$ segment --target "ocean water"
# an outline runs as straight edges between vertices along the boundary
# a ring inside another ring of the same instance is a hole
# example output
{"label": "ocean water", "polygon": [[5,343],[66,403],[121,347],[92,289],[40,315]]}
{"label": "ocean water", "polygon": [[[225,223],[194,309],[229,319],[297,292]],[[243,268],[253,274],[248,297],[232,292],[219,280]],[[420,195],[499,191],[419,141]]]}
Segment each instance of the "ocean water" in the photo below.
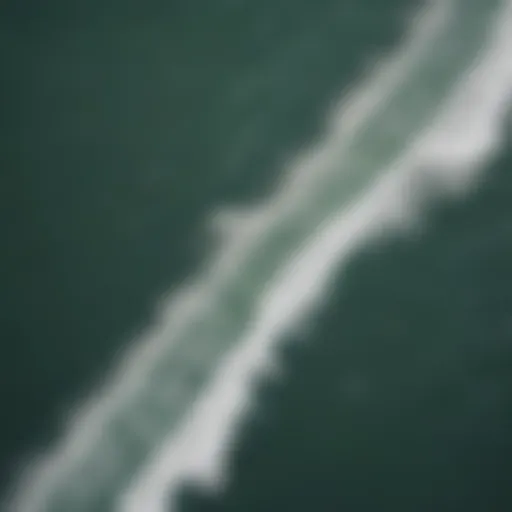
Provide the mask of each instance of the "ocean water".
{"label": "ocean water", "polygon": [[14,512],[125,512],[279,510],[508,510],[512,504],[511,465],[512,296],[508,286],[512,271],[512,192],[509,102],[512,92],[512,5],[508,0],[394,1],[153,2],[6,3],[0,9],[3,75],[2,236],[2,420],[0,442],[3,509]]}

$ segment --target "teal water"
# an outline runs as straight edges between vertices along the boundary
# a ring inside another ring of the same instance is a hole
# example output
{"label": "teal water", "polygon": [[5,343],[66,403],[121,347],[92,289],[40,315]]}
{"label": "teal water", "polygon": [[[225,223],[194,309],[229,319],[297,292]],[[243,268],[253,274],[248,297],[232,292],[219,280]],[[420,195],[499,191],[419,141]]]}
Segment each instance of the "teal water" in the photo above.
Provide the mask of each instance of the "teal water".
{"label": "teal water", "polygon": [[[1,121],[6,150],[2,154],[2,207],[3,268],[2,305],[3,345],[0,359],[5,415],[11,419],[2,425],[2,480],[12,473],[21,454],[26,456],[58,433],[63,413],[108,369],[108,364],[132,333],[150,321],[155,300],[191,273],[210,244],[204,242],[203,217],[218,201],[245,200],[263,194],[278,175],[280,161],[315,133],[329,104],[361,69],[360,56],[371,56],[397,38],[399,26],[395,15],[411,2],[397,2],[393,10],[373,4],[369,15],[358,3],[316,2],[261,2],[249,8],[225,1],[213,9],[210,2],[56,3],[3,3],[2,22],[5,114]],[[306,53],[295,46],[309,36]]]}
{"label": "teal water", "polygon": [[[49,4],[47,9],[6,4],[2,19],[3,63],[6,70],[3,168],[3,254],[2,321],[5,340],[0,360],[5,418],[1,432],[2,480],[14,482],[21,461],[60,436],[63,415],[104,377],[118,352],[134,334],[152,320],[155,301],[194,272],[216,242],[204,229],[205,216],[214,206],[232,201],[242,204],[269,194],[291,153],[319,135],[326,112],[373,58],[400,41],[409,2],[282,2],[243,5],[232,2],[144,3],[77,6]],[[378,506],[420,510],[499,509],[510,498],[503,478],[506,468],[508,410],[507,383],[507,298],[505,287],[508,265],[507,157],[488,172],[488,182],[465,204],[440,208],[423,238],[397,241],[355,260],[307,338],[307,349],[290,339],[285,380],[261,394],[261,415],[242,437],[234,480],[219,500],[193,497],[181,508],[199,510],[278,510],[286,506],[307,506],[323,510],[372,510]],[[129,460],[146,450],[146,440],[128,432]],[[103,496],[79,510],[113,510],[111,498]],[[489,4],[472,2],[472,12],[482,19]],[[477,26],[468,25],[466,46],[477,39]],[[473,367],[484,358],[485,383]],[[480,339],[467,341],[468,333],[479,333]],[[232,308],[244,307],[235,296]],[[475,262],[468,257],[475,246]]]}

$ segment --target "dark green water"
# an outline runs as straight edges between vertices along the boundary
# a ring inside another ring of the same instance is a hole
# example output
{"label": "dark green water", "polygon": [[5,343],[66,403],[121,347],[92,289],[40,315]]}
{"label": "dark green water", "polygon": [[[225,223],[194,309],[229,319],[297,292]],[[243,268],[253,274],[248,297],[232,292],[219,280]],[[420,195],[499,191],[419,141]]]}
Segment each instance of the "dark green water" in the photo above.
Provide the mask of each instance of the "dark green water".
{"label": "dark green water", "polygon": [[[264,195],[277,180],[282,165],[294,150],[318,135],[326,111],[371,59],[400,39],[404,11],[413,1],[267,0],[249,3],[229,1],[19,2],[9,0],[0,6],[1,110],[0,194],[2,254],[0,384],[3,411],[0,432],[0,475],[3,487],[15,477],[17,464],[58,435],[63,415],[101,377],[124,344],[151,319],[154,302],[192,273],[213,242],[203,230],[204,215],[219,202],[248,200]],[[423,238],[395,240],[368,251],[352,263],[305,344],[291,339],[283,356],[287,377],[283,382],[261,385],[260,408],[244,430],[233,461],[236,476],[219,500],[193,493],[184,500],[183,510],[279,510],[291,508],[321,510],[508,510],[510,506],[510,401],[512,298],[508,285],[512,270],[511,155],[494,162],[484,186],[463,203],[439,206]]]}
{"label": "dark green water", "polygon": [[133,332],[150,320],[154,301],[189,274],[209,245],[201,228],[205,213],[220,201],[243,200],[263,194],[276,179],[283,158],[317,132],[329,104],[362,68],[361,57],[371,57],[398,37],[396,13],[411,3],[402,0],[393,4],[321,1],[313,3],[280,0],[241,5],[234,2],[46,2],[8,2],[1,7],[3,88],[2,151],[2,303],[1,391],[6,420],[1,427],[2,476],[7,477],[19,457],[56,435],[63,412],[95,382]]}

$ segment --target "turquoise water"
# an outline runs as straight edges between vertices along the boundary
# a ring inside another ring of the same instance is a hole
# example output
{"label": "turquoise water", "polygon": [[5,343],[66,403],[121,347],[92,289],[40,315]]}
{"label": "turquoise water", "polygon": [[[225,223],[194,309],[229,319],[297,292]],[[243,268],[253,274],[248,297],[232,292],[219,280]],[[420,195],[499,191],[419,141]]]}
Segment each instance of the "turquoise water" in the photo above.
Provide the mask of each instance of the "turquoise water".
{"label": "turquoise water", "polygon": [[[507,320],[508,225],[509,156],[494,159],[480,188],[466,202],[447,202],[431,213],[423,235],[382,242],[354,259],[322,300],[323,307],[301,335],[287,334],[285,312],[274,319],[284,332],[268,330],[265,294],[275,289],[287,262],[312,241],[325,221],[355,201],[443,111],[444,103],[494,27],[492,17],[501,2],[454,2],[454,12],[444,12],[409,65],[401,66],[389,93],[379,88],[380,103],[352,130],[326,133],[323,120],[345,90],[356,96],[362,80],[371,82],[372,61],[407,43],[403,36],[412,2],[282,2],[247,5],[225,2],[80,6],[50,4],[45,11],[6,5],[2,32],[7,81],[3,191],[6,278],[2,296],[5,340],[1,361],[6,421],[2,427],[2,473],[6,488],[16,482],[20,464],[49,443],[62,455],[39,495],[36,484],[22,483],[20,493],[36,497],[15,510],[118,510],[164,510],[137,498],[139,474],[156,496],[163,491],[150,469],[155,453],[167,454],[166,440],[210,383],[228,351],[244,344],[252,325],[262,338],[284,338],[283,379],[267,383],[236,437],[239,448],[225,459],[233,466],[227,489],[216,499],[196,490],[181,501],[183,510],[276,510],[289,506],[333,510],[372,510],[378,507],[426,510],[503,510],[508,443]],[[206,218],[219,206],[266,203],[297,165],[290,156],[313,141],[328,148],[326,160],[308,172],[310,183],[298,202],[277,208],[244,257],[208,278],[208,256],[251,230],[255,215],[222,240],[208,232]],[[110,374],[120,350],[135,337],[134,347],[148,345],[153,336],[158,348],[153,363],[136,354],[133,366],[143,374],[140,387],[121,379],[118,396],[100,415],[99,438],[86,413],[75,425],[92,434],[80,456],[68,455],[62,444],[63,417]],[[193,276],[206,281],[191,309],[168,321],[165,307],[155,315],[155,303]],[[133,483],[135,499],[119,502]],[[153,335],[141,329],[156,323]]]}

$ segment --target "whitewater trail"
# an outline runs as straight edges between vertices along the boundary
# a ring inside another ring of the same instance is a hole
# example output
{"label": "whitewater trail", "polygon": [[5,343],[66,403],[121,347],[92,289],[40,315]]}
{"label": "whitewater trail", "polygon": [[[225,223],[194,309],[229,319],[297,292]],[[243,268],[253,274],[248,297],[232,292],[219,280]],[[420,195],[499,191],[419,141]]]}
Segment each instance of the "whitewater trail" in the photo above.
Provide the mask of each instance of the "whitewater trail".
{"label": "whitewater trail", "polygon": [[174,300],[162,304],[159,319],[125,357],[114,377],[73,419],[62,443],[33,466],[21,481],[9,510],[16,512],[96,512],[116,510],[120,512],[164,512],[184,481],[190,478],[217,491],[229,478],[229,448],[245,408],[250,407],[251,381],[272,366],[272,347],[288,330],[293,328],[325,298],[333,274],[361,243],[389,228],[407,228],[415,204],[411,178],[419,173],[428,174],[454,193],[464,191],[503,141],[503,122],[512,89],[512,60],[506,57],[512,50],[512,2],[493,0],[437,1],[414,22],[409,35],[393,58],[384,61],[367,82],[347,96],[331,121],[323,142],[293,163],[274,197],[242,215],[244,220],[224,215],[216,225],[226,238],[215,259]]}

